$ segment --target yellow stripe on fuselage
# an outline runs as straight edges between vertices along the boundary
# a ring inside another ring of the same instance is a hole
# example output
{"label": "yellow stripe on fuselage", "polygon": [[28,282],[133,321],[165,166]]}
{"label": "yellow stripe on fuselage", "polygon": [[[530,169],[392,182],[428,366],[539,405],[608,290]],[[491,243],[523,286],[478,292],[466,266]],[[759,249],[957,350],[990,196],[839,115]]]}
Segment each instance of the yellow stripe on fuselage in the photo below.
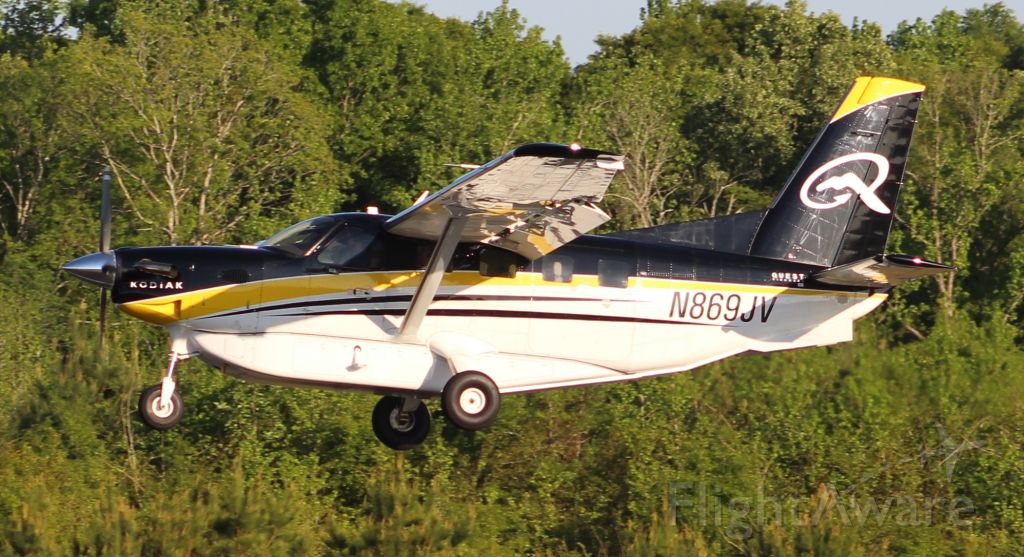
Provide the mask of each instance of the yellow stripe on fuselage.
{"label": "yellow stripe on fuselage", "polygon": [[[225,312],[243,310],[270,303],[355,290],[380,292],[395,288],[416,288],[420,283],[422,272],[353,273],[288,277],[234,285],[228,285],[174,294],[120,304],[119,308],[129,315],[150,322],[163,325]],[[768,286],[694,281],[646,277],[629,277],[628,288],[651,289],[696,290],[777,295],[819,296],[837,294],[833,291],[791,288],[783,286]],[[601,287],[596,275],[575,275],[570,282],[546,282],[540,273],[520,272],[515,278],[485,277],[474,271],[446,273],[441,286],[539,287],[547,290],[562,289],[582,286]],[[848,297],[866,298],[870,295],[865,292],[847,292]]]}
{"label": "yellow stripe on fuselage", "polygon": [[826,290],[795,288],[784,286],[767,286],[746,284],[708,282],[673,279],[668,279],[644,277],[629,277],[629,287],[650,288],[680,290],[692,290],[713,291],[735,293],[754,293],[768,295],[783,295],[812,296],[833,295],[837,293],[843,293],[853,297],[866,298],[870,295],[866,292],[841,292]]}
{"label": "yellow stripe on fuselage", "polygon": [[892,78],[878,77],[858,77],[846,97],[834,114],[830,122],[835,122],[841,118],[861,108],[885,99],[905,94],[925,91],[925,86],[921,84]]}

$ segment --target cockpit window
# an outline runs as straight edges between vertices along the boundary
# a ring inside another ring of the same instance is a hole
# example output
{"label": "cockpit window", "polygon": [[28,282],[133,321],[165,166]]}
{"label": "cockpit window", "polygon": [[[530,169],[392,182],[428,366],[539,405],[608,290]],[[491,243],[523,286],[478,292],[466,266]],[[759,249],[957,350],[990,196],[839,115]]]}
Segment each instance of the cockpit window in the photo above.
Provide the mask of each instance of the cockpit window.
{"label": "cockpit window", "polygon": [[327,233],[335,226],[336,218],[321,216],[300,222],[281,231],[259,244],[259,246],[280,251],[292,256],[299,257],[305,256],[323,237]]}

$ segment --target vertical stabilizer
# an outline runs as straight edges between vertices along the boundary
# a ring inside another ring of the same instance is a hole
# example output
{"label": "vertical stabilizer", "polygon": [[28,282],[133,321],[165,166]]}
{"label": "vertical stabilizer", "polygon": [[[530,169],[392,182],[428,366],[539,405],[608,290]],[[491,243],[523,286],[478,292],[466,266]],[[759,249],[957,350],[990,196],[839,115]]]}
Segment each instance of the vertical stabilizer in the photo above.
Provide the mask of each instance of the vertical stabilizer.
{"label": "vertical stabilizer", "polygon": [[883,253],[894,214],[919,105],[925,87],[920,84],[890,78],[860,77],[855,82],[830,120],[825,126],[767,212],[754,237],[750,249],[751,255],[832,267]]}

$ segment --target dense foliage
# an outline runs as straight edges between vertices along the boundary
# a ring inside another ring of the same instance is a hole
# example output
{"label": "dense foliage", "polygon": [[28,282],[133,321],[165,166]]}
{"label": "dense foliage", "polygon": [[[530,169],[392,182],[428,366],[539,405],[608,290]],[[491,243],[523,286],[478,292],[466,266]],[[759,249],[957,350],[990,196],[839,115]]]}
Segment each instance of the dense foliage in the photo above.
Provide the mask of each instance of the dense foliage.
{"label": "dense foliage", "polygon": [[[161,0],[0,0],[0,486],[0,555],[445,555],[552,554],[611,555],[976,555],[1024,553],[1024,93],[1024,26],[1004,5],[921,16],[884,37],[876,24],[811,14],[799,0],[780,8],[739,0],[649,0],[641,26],[624,36],[600,38],[600,50],[577,69],[505,4],[469,23],[434,17],[415,5],[374,0]],[[304,216],[377,204],[392,212],[457,175],[442,163],[483,162],[524,141],[574,141],[627,154],[629,165],[608,198],[616,229],[751,210],[766,205],[855,75],[890,74],[928,84],[890,249],[957,264],[957,274],[902,287],[883,309],[859,324],[856,342],[831,348],[733,359],[684,375],[637,383],[509,397],[494,428],[471,435],[443,423],[421,449],[398,455],[377,443],[368,425],[373,396],[263,387],[231,380],[191,361],[180,374],[188,413],[182,426],[165,434],[144,428],[134,411],[138,392],[159,377],[167,348],[161,329],[114,316],[102,351],[97,350],[98,293],[57,271],[61,262],[96,249],[99,171],[110,165],[115,177],[115,245],[253,241]]]}

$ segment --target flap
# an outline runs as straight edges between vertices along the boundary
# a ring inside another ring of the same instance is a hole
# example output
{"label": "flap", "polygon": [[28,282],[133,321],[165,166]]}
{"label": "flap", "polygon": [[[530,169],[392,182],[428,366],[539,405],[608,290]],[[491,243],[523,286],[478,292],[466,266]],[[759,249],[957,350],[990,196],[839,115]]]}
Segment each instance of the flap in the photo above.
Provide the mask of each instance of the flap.
{"label": "flap", "polygon": [[610,217],[594,204],[602,199],[613,177],[624,165],[622,156],[595,150],[556,144],[526,144],[460,177],[440,191],[388,220],[383,227],[391,233],[407,237],[438,240],[450,215],[469,219],[459,241],[485,243],[516,252],[530,259],[536,259],[606,222]]}

